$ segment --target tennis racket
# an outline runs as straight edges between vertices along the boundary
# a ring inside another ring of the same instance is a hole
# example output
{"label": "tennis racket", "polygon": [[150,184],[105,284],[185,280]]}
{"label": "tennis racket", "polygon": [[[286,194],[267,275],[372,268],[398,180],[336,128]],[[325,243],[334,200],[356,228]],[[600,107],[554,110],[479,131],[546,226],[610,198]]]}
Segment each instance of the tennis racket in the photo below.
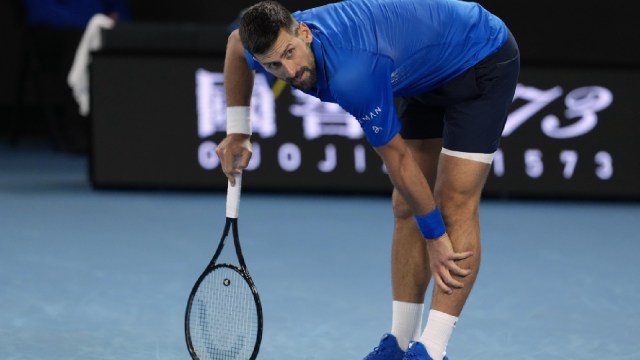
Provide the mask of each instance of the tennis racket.
{"label": "tennis racket", "polygon": [[[263,325],[262,308],[258,293],[246,266],[240,245],[238,230],[238,217],[241,186],[241,175],[237,175],[235,187],[228,184],[226,210],[226,222],[221,239],[211,261],[196,282],[189,297],[185,318],[185,334],[188,349],[193,360],[256,360],[261,341]],[[230,230],[231,230],[239,266],[226,263],[216,263],[223,249]]]}

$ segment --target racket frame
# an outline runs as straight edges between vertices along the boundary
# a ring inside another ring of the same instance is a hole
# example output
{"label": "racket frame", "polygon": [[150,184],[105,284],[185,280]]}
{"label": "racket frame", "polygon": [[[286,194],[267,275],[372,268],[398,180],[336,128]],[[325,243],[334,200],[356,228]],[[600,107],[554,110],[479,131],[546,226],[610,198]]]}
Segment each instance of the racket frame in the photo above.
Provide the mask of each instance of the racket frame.
{"label": "racket frame", "polygon": [[[236,176],[236,186],[229,185],[227,195],[227,215],[224,229],[219,243],[213,257],[194,285],[189,297],[185,314],[185,337],[188,350],[193,360],[200,360],[194,349],[189,328],[192,304],[200,285],[209,274],[219,268],[223,267],[231,269],[239,273],[248,284],[253,296],[256,307],[258,320],[257,329],[256,340],[252,354],[249,360],[255,360],[259,351],[262,338],[263,326],[263,315],[261,303],[257,289],[248,271],[240,245],[238,226],[238,213],[240,190],[240,176]],[[218,258],[222,252],[229,234],[229,230],[231,230],[236,254],[240,267],[229,263],[223,263],[217,264]]]}

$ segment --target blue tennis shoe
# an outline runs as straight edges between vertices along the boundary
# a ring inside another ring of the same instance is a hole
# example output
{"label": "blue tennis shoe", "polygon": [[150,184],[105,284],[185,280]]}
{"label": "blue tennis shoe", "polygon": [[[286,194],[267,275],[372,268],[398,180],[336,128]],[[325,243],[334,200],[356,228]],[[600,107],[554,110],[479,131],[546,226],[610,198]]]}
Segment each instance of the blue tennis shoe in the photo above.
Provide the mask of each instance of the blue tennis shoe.
{"label": "blue tennis shoe", "polygon": [[385,334],[382,338],[378,346],[374,348],[374,350],[365,357],[364,360],[403,360],[404,352],[399,346],[397,340],[393,335],[389,334]]}
{"label": "blue tennis shoe", "polygon": [[[413,341],[409,343],[409,347],[404,355],[403,360],[433,360],[429,355],[425,347],[422,343]],[[447,355],[442,360],[448,360]]]}

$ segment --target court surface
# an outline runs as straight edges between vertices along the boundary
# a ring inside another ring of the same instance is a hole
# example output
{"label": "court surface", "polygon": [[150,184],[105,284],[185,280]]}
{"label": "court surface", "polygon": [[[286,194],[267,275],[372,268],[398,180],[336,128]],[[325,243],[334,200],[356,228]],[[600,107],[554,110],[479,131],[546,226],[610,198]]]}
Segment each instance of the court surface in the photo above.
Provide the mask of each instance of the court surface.
{"label": "court surface", "polygon": [[[212,255],[224,223],[224,193],[211,193],[94,191],[88,183],[86,157],[51,152],[44,147],[25,145],[13,148],[0,143],[0,359],[5,360],[117,360],[189,359],[183,336],[184,309],[191,286]],[[522,201],[484,200],[481,205],[483,261],[479,279],[448,346],[451,360],[540,359],[640,359],[640,266],[639,203]],[[389,200],[385,197],[288,195],[245,193],[242,197],[239,222],[246,261],[261,294],[265,317],[264,336],[259,359],[274,360],[315,359],[337,360],[362,359],[390,328],[391,308],[389,249],[392,226]]]}

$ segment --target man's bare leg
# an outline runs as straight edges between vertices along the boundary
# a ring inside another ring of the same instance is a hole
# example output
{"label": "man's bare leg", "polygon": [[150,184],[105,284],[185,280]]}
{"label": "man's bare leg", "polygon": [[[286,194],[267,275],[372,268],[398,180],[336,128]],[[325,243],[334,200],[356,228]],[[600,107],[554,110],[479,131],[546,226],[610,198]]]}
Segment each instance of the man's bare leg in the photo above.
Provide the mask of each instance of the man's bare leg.
{"label": "man's bare leg", "polygon": [[[394,300],[393,307],[393,317],[391,333],[395,335],[401,348],[406,351],[410,340],[416,340],[420,337],[424,307],[425,293],[431,276],[425,242],[418,228],[413,213],[399,193],[394,191],[392,200],[395,220],[394,227],[392,250],[392,279]],[[420,167],[431,187],[435,186],[435,179],[442,141],[438,139],[432,140],[411,140],[407,141],[413,156]]]}
{"label": "man's bare leg", "polygon": [[[394,218],[394,225],[392,249],[392,284],[394,300],[412,303],[423,303],[425,294],[431,277],[425,240],[419,230],[413,213],[400,194],[394,190],[392,199]],[[436,182],[436,175],[442,143],[441,139],[430,139],[428,140],[405,140],[411,149],[414,159],[418,163],[430,186],[433,190]]]}
{"label": "man's bare leg", "polygon": [[439,162],[438,173],[434,194],[439,207],[442,213],[453,248],[455,252],[473,251],[473,256],[460,261],[458,265],[463,268],[472,270],[472,274],[465,277],[455,277],[464,284],[463,288],[454,290],[452,294],[446,294],[435,286],[431,305],[431,309],[440,311],[458,317],[464,306],[477,277],[480,265],[481,253],[479,215],[479,205],[482,191],[490,168],[489,164],[442,154]]}
{"label": "man's bare leg", "polygon": [[[420,338],[435,359],[441,359],[452,331],[473,286],[479,270],[481,252],[478,208],[482,191],[489,169],[489,164],[439,154],[439,160],[435,161],[432,155],[439,152],[433,148],[441,145],[430,141],[413,141],[409,143],[414,157],[420,166],[434,192],[436,202],[442,213],[455,252],[472,251],[474,255],[457,263],[462,269],[472,269],[472,274],[465,277],[454,277],[465,285],[462,289],[454,289],[453,294],[446,294],[435,285],[427,327]],[[394,300],[419,303],[424,303],[424,294],[431,278],[426,242],[418,228],[412,213],[400,195],[394,192],[393,200],[395,221],[392,264]]]}

